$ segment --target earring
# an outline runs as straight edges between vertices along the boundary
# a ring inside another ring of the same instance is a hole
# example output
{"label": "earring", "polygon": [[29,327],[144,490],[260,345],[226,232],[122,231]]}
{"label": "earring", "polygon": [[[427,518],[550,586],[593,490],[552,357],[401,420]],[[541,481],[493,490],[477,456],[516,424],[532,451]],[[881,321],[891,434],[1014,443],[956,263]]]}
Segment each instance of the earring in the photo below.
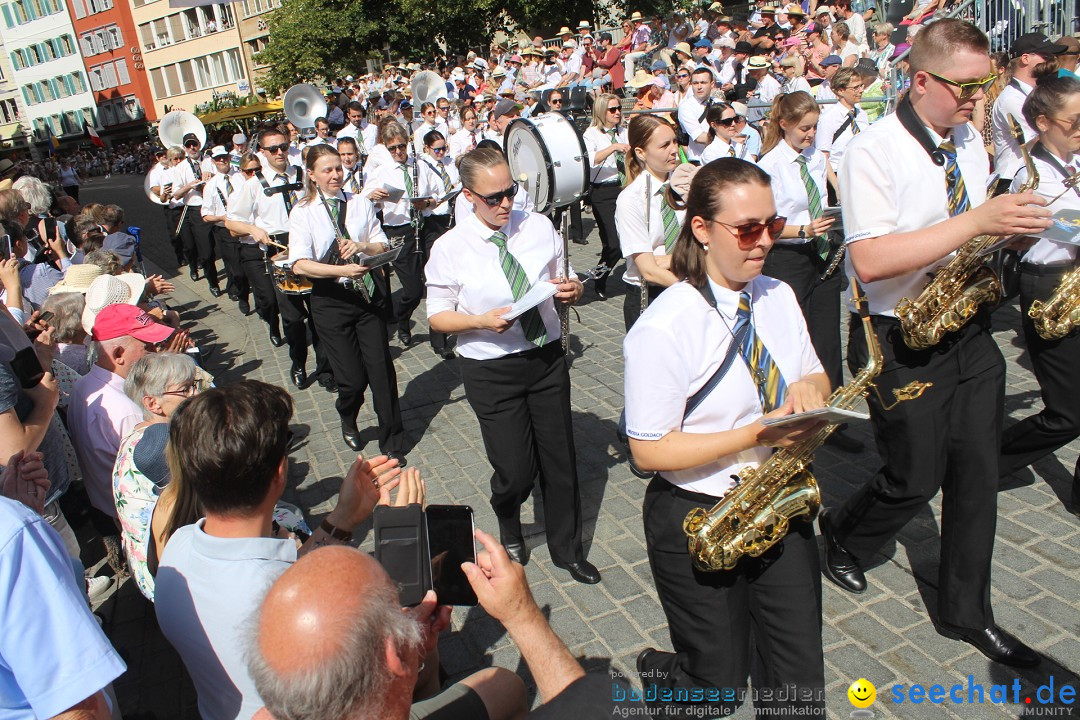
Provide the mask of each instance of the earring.
{"label": "earring", "polygon": [[705,253],[709,253],[709,244],[705,243],[701,243],[701,245]]}

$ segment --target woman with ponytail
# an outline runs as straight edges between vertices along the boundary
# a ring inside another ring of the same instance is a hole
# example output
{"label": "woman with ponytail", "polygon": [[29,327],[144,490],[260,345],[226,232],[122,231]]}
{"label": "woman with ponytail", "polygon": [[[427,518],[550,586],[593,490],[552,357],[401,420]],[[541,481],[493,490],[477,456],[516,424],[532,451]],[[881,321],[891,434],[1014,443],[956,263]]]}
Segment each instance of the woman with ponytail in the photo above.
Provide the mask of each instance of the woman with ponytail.
{"label": "woman with ponytail", "polygon": [[643,310],[640,289],[642,283],[648,283],[648,300],[655,299],[663,289],[678,281],[670,271],[671,255],[685,212],[672,207],[668,202],[667,184],[672,172],[679,164],[679,149],[674,128],[667,121],[653,115],[638,115],[630,122],[627,135],[629,146],[626,162],[626,184],[616,202],[615,221],[623,257],[626,261],[625,282],[632,286],[626,293],[624,304],[624,323],[628,330]]}
{"label": "woman with ponytail", "polygon": [[[769,123],[766,128],[759,166],[773,178],[772,187],[778,213],[787,218],[787,224],[766,261],[764,273],[787,283],[793,289],[801,307],[816,351],[834,388],[843,381],[840,327],[840,294],[843,284],[843,272],[835,272],[823,278],[837,250],[828,238],[836,217],[826,215],[828,162],[815,146],[819,108],[813,97],[803,91],[778,96],[773,103]],[[841,429],[831,435],[829,443],[842,450],[856,452],[863,448],[860,442],[844,434]]]}

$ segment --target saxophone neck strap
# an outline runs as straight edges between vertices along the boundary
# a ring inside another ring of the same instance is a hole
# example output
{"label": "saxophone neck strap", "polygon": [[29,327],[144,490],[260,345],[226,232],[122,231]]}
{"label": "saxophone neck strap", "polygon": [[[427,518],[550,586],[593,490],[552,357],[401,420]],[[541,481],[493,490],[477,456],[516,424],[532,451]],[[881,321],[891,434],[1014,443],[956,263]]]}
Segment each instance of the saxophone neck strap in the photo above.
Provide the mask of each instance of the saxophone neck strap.
{"label": "saxophone neck strap", "polygon": [[909,98],[905,97],[898,105],[896,113],[901,124],[904,128],[919,144],[937,166],[944,167],[946,162],[945,155],[932,140],[924,124],[914,111]]}
{"label": "saxophone neck strap", "polygon": [[[702,387],[687,400],[683,416],[684,420],[696,409],[717,386],[729,370],[745,339],[750,327],[750,323],[745,323],[733,337],[722,362],[716,371]],[[702,287],[696,288],[706,302],[718,313],[717,303],[710,284],[707,279]]]}
{"label": "saxophone neck strap", "polygon": [[[1057,157],[1052,153],[1040,141],[1035,143],[1031,151],[1031,155],[1041,160],[1052,167],[1063,179],[1069,179],[1072,175]],[[1080,195],[1080,190],[1074,186],[1072,189]]]}

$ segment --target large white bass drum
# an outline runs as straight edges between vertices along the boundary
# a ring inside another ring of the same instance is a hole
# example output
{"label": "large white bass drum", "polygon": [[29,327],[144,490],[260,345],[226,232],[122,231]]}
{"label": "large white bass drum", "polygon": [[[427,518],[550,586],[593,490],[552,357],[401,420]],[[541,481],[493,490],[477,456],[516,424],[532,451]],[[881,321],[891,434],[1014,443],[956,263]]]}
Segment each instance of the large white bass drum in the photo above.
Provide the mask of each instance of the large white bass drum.
{"label": "large white bass drum", "polygon": [[518,118],[511,121],[505,130],[504,146],[513,177],[517,180],[524,178],[527,189],[535,204],[537,212],[543,213],[554,208],[564,207],[577,201],[588,192],[589,171],[588,154],[581,134],[570,120],[558,113],[546,113],[534,118]]}

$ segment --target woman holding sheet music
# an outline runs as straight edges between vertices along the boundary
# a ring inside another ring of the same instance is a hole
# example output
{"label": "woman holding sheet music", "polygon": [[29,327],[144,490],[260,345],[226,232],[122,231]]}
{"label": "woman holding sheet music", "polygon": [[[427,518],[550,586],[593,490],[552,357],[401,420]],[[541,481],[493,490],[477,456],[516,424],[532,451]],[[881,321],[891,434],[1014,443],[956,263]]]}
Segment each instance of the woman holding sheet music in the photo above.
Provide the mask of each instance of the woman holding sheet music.
{"label": "woman holding sheet music", "polygon": [[386,251],[388,243],[369,200],[342,190],[343,170],[338,152],[325,144],[310,147],[306,160],[305,195],[290,212],[289,257],[294,272],[312,279],[312,317],[325,346],[338,384],[337,406],[344,442],[357,452],[362,446],[355,420],[370,384],[378,420],[380,452],[406,463],[402,453],[403,429],[397,392],[396,376],[388,345],[387,319],[391,303],[388,282],[382,271],[371,271],[356,260]]}

